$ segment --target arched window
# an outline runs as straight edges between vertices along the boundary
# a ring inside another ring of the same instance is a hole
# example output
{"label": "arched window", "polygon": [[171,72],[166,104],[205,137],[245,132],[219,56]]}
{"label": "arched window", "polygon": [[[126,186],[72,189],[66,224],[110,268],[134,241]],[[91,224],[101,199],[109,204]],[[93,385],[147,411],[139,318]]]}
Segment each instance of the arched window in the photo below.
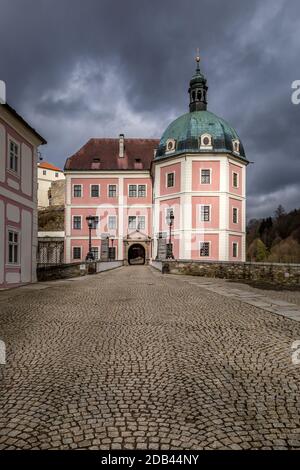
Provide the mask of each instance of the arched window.
{"label": "arched window", "polygon": [[235,153],[239,153],[240,151],[240,144],[239,140],[235,139],[232,142],[233,146],[233,150]]}

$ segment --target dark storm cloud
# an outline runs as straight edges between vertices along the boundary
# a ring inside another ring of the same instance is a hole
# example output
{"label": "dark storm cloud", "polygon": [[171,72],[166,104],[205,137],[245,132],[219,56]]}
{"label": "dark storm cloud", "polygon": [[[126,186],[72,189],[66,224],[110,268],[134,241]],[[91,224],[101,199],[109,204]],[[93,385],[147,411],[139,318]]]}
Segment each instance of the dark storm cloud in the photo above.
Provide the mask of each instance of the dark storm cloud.
{"label": "dark storm cloud", "polygon": [[132,136],[159,137],[171,120],[187,110],[187,94],[188,82],[194,69],[193,56],[196,47],[200,47],[202,60],[201,65],[209,83],[209,109],[230,122],[237,130],[243,141],[249,160],[256,162],[248,167],[248,215],[253,216],[269,215],[280,202],[288,208],[299,207],[299,178],[300,170],[299,139],[300,107],[291,104],[291,82],[300,78],[299,55],[299,34],[300,5],[297,0],[271,0],[244,2],[237,0],[166,0],[162,1],[46,0],[0,0],[0,78],[6,81],[9,102],[19,110],[47,139],[49,144],[43,151],[45,157],[54,163],[63,165],[65,159],[92,136],[116,136],[120,131]]}

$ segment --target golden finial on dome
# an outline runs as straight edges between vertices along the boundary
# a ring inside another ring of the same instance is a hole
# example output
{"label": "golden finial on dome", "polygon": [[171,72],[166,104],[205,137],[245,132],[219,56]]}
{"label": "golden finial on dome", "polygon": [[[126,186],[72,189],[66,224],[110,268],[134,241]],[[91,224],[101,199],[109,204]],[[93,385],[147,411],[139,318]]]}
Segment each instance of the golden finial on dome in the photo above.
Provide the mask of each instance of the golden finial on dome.
{"label": "golden finial on dome", "polygon": [[201,49],[197,48],[197,54],[195,59],[197,63],[198,65],[200,61],[200,50]]}

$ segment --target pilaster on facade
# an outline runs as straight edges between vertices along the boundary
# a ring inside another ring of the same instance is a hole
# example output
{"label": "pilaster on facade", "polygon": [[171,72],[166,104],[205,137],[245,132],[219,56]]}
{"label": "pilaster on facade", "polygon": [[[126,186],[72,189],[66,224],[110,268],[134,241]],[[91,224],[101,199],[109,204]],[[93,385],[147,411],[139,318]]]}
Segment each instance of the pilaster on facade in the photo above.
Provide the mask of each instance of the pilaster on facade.
{"label": "pilaster on facade", "polygon": [[123,244],[124,234],[124,177],[120,175],[119,180],[119,191],[118,195],[119,211],[119,215],[118,232],[119,236],[118,237],[118,260],[122,260],[124,256],[123,252],[124,248]]}

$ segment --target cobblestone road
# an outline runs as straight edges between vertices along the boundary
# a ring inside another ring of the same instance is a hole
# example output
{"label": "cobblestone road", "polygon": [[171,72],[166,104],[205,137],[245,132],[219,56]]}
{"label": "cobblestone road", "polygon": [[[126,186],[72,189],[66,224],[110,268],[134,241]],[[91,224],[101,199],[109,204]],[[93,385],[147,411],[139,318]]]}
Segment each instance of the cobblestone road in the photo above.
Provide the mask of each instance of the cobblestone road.
{"label": "cobblestone road", "polygon": [[300,366],[293,365],[291,359],[291,343],[300,338],[300,324],[185,282],[178,277],[164,276],[150,267],[123,267],[123,268],[95,276],[29,287],[0,293],[0,337],[7,344],[7,365],[0,367],[0,449],[66,449],[81,448],[104,449],[201,449],[300,448]]}

